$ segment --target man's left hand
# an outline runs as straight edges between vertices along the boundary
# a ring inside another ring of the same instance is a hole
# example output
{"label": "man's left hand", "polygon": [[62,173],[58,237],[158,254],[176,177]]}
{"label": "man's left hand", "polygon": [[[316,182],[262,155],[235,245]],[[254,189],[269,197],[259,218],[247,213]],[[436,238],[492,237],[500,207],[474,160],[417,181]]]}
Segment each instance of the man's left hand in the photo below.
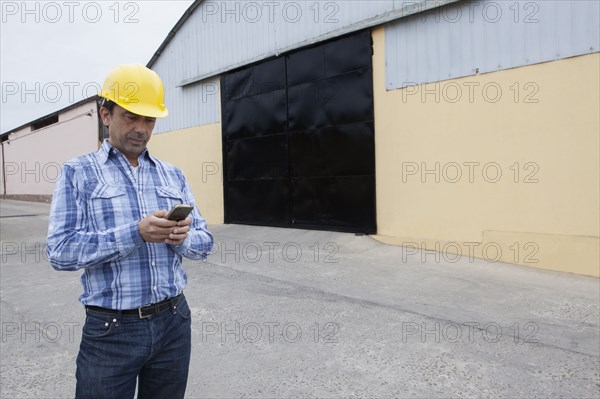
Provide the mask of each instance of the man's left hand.
{"label": "man's left hand", "polygon": [[169,238],[165,240],[165,243],[172,245],[181,245],[186,238],[189,231],[192,220],[189,216],[187,218],[177,223],[177,226],[173,227],[172,231],[169,235]]}

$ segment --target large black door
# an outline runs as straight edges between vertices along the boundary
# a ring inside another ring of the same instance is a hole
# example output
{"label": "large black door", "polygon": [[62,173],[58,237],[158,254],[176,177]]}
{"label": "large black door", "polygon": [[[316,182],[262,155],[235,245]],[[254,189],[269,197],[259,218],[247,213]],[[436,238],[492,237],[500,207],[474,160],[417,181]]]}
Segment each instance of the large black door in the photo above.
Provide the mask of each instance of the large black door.
{"label": "large black door", "polygon": [[369,31],[304,49],[224,75],[221,80],[224,177],[225,222],[372,233],[376,232],[375,195],[374,120],[372,77],[372,45]]}

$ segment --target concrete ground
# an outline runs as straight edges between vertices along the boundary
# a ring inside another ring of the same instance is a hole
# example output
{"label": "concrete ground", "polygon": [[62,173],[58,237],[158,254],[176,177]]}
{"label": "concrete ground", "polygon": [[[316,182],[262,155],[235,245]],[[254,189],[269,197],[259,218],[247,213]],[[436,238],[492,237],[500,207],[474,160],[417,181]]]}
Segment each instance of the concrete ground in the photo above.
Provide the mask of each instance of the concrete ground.
{"label": "concrete ground", "polygon": [[[215,236],[215,252],[204,262],[185,261],[189,279],[186,295],[193,311],[193,352],[187,398],[397,397],[402,398],[522,398],[543,397],[598,398],[600,394],[599,279],[464,258],[452,264],[431,254],[409,254],[400,247],[384,245],[367,236],[326,232],[231,225],[210,226]],[[1,318],[1,398],[73,398],[75,363],[85,313],[77,300],[80,293],[79,272],[56,272],[47,263],[44,246],[49,205],[5,200],[0,202],[2,258],[0,273]]]}

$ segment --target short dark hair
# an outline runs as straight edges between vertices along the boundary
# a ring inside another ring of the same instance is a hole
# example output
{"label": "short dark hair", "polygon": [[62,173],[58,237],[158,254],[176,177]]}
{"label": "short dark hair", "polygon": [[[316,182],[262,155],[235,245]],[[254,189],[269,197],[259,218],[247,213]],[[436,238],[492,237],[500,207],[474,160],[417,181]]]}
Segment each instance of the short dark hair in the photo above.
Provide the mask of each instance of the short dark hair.
{"label": "short dark hair", "polygon": [[106,107],[110,114],[112,114],[113,110],[116,105],[117,104],[112,101],[107,99],[104,99],[101,105],[101,107]]}

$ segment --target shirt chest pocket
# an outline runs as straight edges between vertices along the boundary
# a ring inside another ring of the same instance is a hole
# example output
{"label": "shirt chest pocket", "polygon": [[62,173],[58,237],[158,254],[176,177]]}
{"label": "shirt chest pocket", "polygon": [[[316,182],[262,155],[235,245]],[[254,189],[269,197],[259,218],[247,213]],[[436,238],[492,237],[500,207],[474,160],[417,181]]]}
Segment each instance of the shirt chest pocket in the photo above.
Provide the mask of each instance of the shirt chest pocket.
{"label": "shirt chest pocket", "polygon": [[90,199],[88,204],[89,214],[96,229],[101,230],[111,229],[130,222],[135,219],[133,212],[133,208],[136,204],[129,203],[127,193],[124,187],[103,185],[98,185],[93,190],[89,197]]}
{"label": "shirt chest pocket", "polygon": [[159,209],[164,209],[168,211],[175,205],[184,203],[184,197],[182,192],[178,188],[170,186],[156,186],[156,192],[159,204]]}

